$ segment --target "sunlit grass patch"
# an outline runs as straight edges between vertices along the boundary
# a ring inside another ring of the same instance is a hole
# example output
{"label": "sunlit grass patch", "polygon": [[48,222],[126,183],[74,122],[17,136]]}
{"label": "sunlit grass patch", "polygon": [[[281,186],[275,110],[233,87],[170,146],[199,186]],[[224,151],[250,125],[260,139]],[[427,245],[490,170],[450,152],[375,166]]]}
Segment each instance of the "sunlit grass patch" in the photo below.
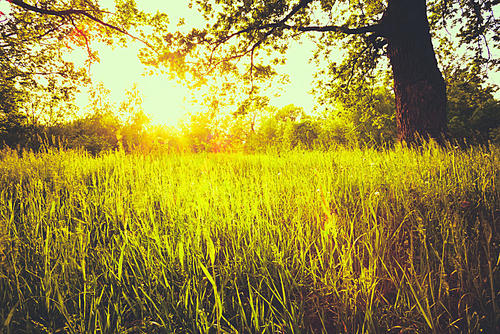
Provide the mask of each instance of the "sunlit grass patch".
{"label": "sunlit grass patch", "polygon": [[416,150],[399,147],[385,151],[353,149],[330,152],[294,152],[278,155],[221,154],[145,156],[116,153],[94,158],[75,152],[49,152],[44,154],[4,155],[0,164],[0,262],[0,319],[9,332],[63,331],[74,332],[271,332],[357,332],[416,331],[421,332],[494,331],[498,320],[499,195],[498,191],[500,154],[498,147],[443,150],[432,145]]}

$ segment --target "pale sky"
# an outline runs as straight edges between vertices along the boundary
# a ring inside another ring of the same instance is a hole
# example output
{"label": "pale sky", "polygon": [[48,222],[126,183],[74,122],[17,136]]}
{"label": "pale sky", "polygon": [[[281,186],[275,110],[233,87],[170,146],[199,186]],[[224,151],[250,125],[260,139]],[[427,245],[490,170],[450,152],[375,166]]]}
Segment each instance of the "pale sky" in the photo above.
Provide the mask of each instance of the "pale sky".
{"label": "pale sky", "polygon": [[[150,115],[155,123],[167,122],[170,126],[179,121],[188,109],[195,107],[184,101],[185,97],[189,101],[189,94],[184,87],[171,80],[165,75],[148,75],[148,68],[141,64],[137,57],[137,49],[131,48],[120,48],[112,49],[108,47],[99,48],[100,62],[91,65],[91,77],[93,83],[102,82],[111,92],[111,99],[117,103],[125,98],[125,91],[131,88],[136,83],[143,96],[143,106],[146,113]],[[312,88],[314,67],[308,63],[308,58],[313,54],[309,45],[293,45],[287,56],[288,61],[284,69],[289,69],[288,73],[290,82],[283,87],[279,97],[271,97],[271,104],[280,107],[291,103],[302,107],[306,110],[311,110],[314,103],[313,96],[308,93]],[[86,93],[78,95],[78,105],[86,106],[88,97]],[[81,60],[86,54],[77,56]]]}
{"label": "pale sky", "polygon": [[[137,57],[137,51],[143,46],[137,42],[131,42],[129,48],[122,48],[98,47],[100,59],[100,63],[94,63],[91,68],[91,78],[94,83],[103,82],[104,86],[111,91],[111,99],[117,103],[125,99],[125,91],[129,89],[136,83],[143,96],[143,108],[156,124],[176,125],[187,112],[195,111],[196,107],[184,100],[189,100],[189,92],[182,86],[172,81],[166,76],[148,75],[149,69],[141,64]],[[304,43],[300,45],[294,42],[286,56],[287,64],[283,69],[289,77],[290,82],[280,92],[280,97],[271,97],[271,104],[280,107],[290,104],[294,104],[303,108],[307,111],[312,109],[314,104],[313,96],[308,93],[312,88],[314,66],[308,63],[308,59],[312,56],[313,48],[312,43]],[[142,9],[153,12],[157,10],[167,13],[174,29],[180,17],[186,18],[186,25],[205,25],[204,21],[196,10],[189,9],[186,2],[178,1],[158,2],[150,0],[138,1],[138,5],[143,5]],[[88,95],[84,92],[77,97],[78,106],[83,107],[88,104]],[[73,58],[82,63],[85,56],[84,49],[74,53]],[[108,0],[102,3],[110,3]]]}

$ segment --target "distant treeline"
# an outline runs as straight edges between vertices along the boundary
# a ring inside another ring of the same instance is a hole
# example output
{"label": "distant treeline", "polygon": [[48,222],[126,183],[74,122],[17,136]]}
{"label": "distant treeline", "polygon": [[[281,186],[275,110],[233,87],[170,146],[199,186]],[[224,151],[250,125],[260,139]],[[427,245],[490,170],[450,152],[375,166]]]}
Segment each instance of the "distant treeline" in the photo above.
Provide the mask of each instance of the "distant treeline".
{"label": "distant treeline", "polygon": [[[105,101],[107,95],[94,92],[93,97],[98,103],[91,102],[91,107],[87,115],[75,118],[70,121],[61,121],[40,123],[32,121],[28,115],[6,108],[0,109],[0,143],[11,148],[35,150],[49,146],[56,146],[67,149],[83,149],[95,155],[103,151],[116,150],[151,152],[155,151],[178,152],[223,152],[240,151],[249,152],[273,150],[303,149],[307,150],[318,149],[328,150],[339,146],[365,146],[392,145],[397,139],[394,99],[390,88],[375,88],[359,87],[335,103],[335,107],[318,115],[312,116],[301,108],[291,105],[279,108],[268,105],[266,98],[249,99],[232,114],[222,115],[218,111],[192,114],[180,128],[151,125],[148,118],[143,112],[138,92],[132,92],[129,100],[117,108]],[[495,87],[483,83],[477,75],[471,75],[465,70],[448,76],[454,78],[448,82],[448,139],[453,142],[475,144],[500,143],[500,102],[494,98]]]}

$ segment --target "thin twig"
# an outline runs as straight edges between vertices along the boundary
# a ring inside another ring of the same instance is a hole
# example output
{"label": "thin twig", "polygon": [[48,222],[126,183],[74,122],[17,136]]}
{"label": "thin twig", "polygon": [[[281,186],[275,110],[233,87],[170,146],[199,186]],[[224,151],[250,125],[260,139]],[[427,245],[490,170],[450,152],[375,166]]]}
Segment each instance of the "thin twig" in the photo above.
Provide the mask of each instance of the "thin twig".
{"label": "thin twig", "polygon": [[[119,32],[129,37],[142,43],[151,49],[156,51],[154,47],[146,41],[138,37],[131,34],[125,30],[111,24],[105,22],[93,15],[87,10],[72,9],[62,10],[57,10],[45,9],[33,6],[24,2],[20,0],[10,0],[8,1],[28,11],[36,12],[37,13],[47,15],[69,18],[75,15],[80,16],[84,16],[93,21],[99,24],[108,28]],[[100,13],[104,13],[101,10]]]}

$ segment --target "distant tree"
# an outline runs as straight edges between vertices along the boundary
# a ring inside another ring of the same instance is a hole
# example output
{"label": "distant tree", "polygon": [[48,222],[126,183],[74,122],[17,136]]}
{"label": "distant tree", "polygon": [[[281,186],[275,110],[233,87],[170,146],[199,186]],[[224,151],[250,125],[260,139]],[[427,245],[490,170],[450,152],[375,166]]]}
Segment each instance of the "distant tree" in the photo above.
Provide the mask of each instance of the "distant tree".
{"label": "distant tree", "polygon": [[285,122],[288,121],[296,121],[298,120],[305,115],[303,108],[295,106],[296,105],[290,104],[283,107],[277,111],[274,117],[278,120]]}
{"label": "distant tree", "polygon": [[134,84],[132,88],[126,91],[126,97],[119,107],[118,113],[122,118],[123,126],[119,134],[120,139],[125,149],[130,151],[134,149],[148,144],[145,137],[145,128],[150,122],[150,118],[145,113],[142,105],[143,101],[143,97],[136,84]]}
{"label": "distant tree", "polygon": [[319,124],[311,119],[307,119],[292,123],[288,130],[286,135],[290,144],[291,148],[295,148],[312,149],[315,147],[315,142],[319,136],[320,132]]}
{"label": "distant tree", "polygon": [[114,114],[110,112],[106,113],[98,113],[87,115],[86,117],[75,120],[66,127],[67,132],[66,132],[68,143],[70,148],[83,148],[95,156],[101,152],[117,149],[119,145],[118,142],[118,133],[120,125],[118,120]]}
{"label": "distant tree", "polygon": [[277,119],[273,117],[265,117],[262,121],[258,131],[257,141],[261,147],[275,147],[280,145],[283,139],[284,126],[283,122],[281,122]]}
{"label": "distant tree", "polygon": [[18,89],[12,84],[5,80],[4,75],[0,80],[0,146],[6,145],[9,146],[14,146],[22,140],[25,136],[27,117],[20,112],[20,106],[26,98],[24,92]]}
{"label": "distant tree", "polygon": [[296,142],[294,145],[290,143],[294,125],[306,116],[302,108],[291,104],[280,108],[269,106],[265,107],[265,112],[261,112],[261,117],[259,126],[257,132],[253,138],[252,146],[262,149],[269,147],[273,147],[281,149],[289,149],[291,146],[296,146]]}
{"label": "distant tree", "polygon": [[110,92],[101,82],[90,90],[89,95],[90,99],[87,114],[72,121],[59,126],[57,133],[61,138],[60,140],[69,148],[82,148],[95,155],[101,152],[119,148],[118,139],[121,127],[121,123],[116,114],[115,105],[111,102],[109,96]]}
{"label": "distant tree", "polygon": [[185,124],[183,131],[189,142],[189,146],[191,151],[196,153],[201,152],[210,151],[210,145],[211,141],[214,137],[213,124],[214,118],[210,114],[204,113],[197,113],[190,116],[189,124]]}
{"label": "distant tree", "polygon": [[255,133],[256,126],[257,124],[265,113],[269,105],[269,98],[264,96],[254,95],[243,101],[243,102],[233,114],[233,116],[241,119],[246,118],[249,124],[249,130],[251,133]]}
{"label": "distant tree", "polygon": [[318,142],[318,148],[325,149],[325,150],[337,148],[339,146],[346,146],[351,145],[356,146],[359,142],[359,137],[355,135],[355,128],[351,122],[347,118],[333,117],[330,116],[319,120],[321,126],[317,142]]}
{"label": "distant tree", "polygon": [[472,66],[468,68],[457,67],[449,69],[444,73],[448,84],[448,104],[449,132],[451,137],[460,141],[464,139],[474,142],[484,143],[489,140],[498,141],[497,133],[500,131],[500,102],[494,98],[494,94],[498,87],[486,83],[484,78],[477,67]]}
{"label": "distant tree", "polygon": [[148,132],[152,139],[152,151],[157,152],[177,153],[186,151],[187,149],[183,142],[182,133],[178,129],[170,127],[163,125],[154,125]]}

